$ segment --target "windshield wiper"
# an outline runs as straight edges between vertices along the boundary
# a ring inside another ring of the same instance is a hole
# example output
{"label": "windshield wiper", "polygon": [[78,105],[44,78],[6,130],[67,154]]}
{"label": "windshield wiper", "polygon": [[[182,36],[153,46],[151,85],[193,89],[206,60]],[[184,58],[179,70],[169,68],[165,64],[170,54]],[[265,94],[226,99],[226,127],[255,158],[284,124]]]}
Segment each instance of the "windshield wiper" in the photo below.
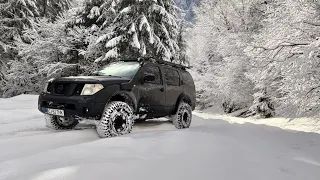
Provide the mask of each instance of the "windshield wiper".
{"label": "windshield wiper", "polygon": [[124,78],[122,76],[118,76],[110,75],[104,75],[106,76],[113,77]]}
{"label": "windshield wiper", "polygon": [[113,77],[124,78],[122,76],[108,75],[102,74],[97,72],[93,72],[92,74],[91,72],[91,76],[106,76]]}

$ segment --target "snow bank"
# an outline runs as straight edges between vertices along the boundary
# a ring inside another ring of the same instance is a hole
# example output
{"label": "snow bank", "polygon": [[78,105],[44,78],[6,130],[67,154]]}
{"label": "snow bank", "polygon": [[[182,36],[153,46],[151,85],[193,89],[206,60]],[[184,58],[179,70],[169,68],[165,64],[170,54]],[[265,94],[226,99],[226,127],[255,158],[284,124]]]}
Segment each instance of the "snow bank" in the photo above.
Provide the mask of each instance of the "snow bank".
{"label": "snow bank", "polygon": [[305,132],[309,132],[318,133],[320,134],[320,121],[316,119],[308,118],[301,118],[293,119],[281,118],[259,119],[251,117],[249,118],[240,118],[227,115],[218,114],[206,113],[199,111],[195,111],[194,114],[195,115],[204,119],[220,119],[228,122],[231,123],[243,124],[248,123],[278,127],[282,129],[289,130]]}

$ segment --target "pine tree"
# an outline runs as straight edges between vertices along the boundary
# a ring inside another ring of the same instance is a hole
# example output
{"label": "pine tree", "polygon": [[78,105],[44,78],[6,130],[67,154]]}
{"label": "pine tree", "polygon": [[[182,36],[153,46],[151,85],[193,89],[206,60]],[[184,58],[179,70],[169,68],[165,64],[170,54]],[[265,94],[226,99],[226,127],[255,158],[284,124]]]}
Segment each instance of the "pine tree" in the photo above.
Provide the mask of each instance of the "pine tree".
{"label": "pine tree", "polygon": [[0,72],[0,86],[3,92],[3,97],[11,97],[25,92],[32,93],[38,93],[42,90],[43,84],[46,80],[57,77],[76,75],[83,73],[82,69],[92,64],[85,61],[82,53],[87,45],[86,43],[90,37],[90,33],[85,28],[79,27],[69,28],[66,26],[66,22],[70,17],[66,15],[59,18],[54,22],[50,22],[45,18],[39,19],[39,21],[33,23],[33,28],[30,28],[24,31],[24,36],[29,37],[31,42],[27,43],[20,41],[16,42],[17,48],[19,52],[16,59],[8,62],[9,66],[2,75]]}
{"label": "pine tree", "polygon": [[73,17],[70,23],[72,25],[82,25],[86,27],[98,26],[100,27],[101,26],[103,22],[99,20],[100,15],[102,10],[100,8],[105,1],[106,0],[87,0],[89,1],[84,1],[82,6],[78,8],[75,17]]}
{"label": "pine tree", "polygon": [[99,8],[103,10],[98,20],[103,20],[104,22],[101,27],[102,31],[112,26],[112,31],[106,31],[97,41],[98,44],[103,43],[105,48],[105,54],[96,60],[96,62],[102,62],[120,58],[135,58],[149,56],[167,61],[178,60],[180,59],[180,48],[178,44],[179,34],[178,8],[175,5],[174,0],[160,0],[156,1],[144,0],[107,0]]}
{"label": "pine tree", "polygon": [[0,3],[0,51],[2,55],[8,58],[12,58],[12,56],[14,49],[14,40],[21,40],[22,31],[26,28],[30,26],[31,22],[34,18],[39,16],[39,12],[36,4],[36,0],[1,0]]}
{"label": "pine tree", "polygon": [[39,8],[40,13],[41,17],[45,17],[51,20],[52,21],[56,20],[57,17],[66,10],[68,10],[71,6],[72,1],[75,1],[73,0],[37,0],[37,5]]}

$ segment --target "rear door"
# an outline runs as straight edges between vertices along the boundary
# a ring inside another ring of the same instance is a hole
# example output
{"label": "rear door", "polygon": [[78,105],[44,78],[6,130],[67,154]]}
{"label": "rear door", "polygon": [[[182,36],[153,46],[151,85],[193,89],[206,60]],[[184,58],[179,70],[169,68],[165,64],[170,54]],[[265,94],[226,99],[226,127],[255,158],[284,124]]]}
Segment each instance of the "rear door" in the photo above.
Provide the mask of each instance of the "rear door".
{"label": "rear door", "polygon": [[166,87],[166,91],[165,95],[167,110],[169,110],[171,113],[175,108],[175,106],[180,95],[182,91],[182,88],[180,82],[180,76],[178,70],[176,70],[176,69],[164,66],[163,68],[164,74],[165,83]]}

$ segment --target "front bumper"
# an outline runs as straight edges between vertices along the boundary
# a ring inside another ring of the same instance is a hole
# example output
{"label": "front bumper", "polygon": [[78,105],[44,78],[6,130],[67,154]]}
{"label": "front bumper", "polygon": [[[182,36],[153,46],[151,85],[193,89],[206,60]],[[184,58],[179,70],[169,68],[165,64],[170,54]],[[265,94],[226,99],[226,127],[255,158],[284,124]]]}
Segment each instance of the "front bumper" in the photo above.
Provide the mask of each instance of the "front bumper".
{"label": "front bumper", "polygon": [[41,93],[38,100],[38,110],[43,113],[45,114],[46,112],[46,108],[48,108],[64,110],[64,116],[67,117],[79,117],[91,119],[100,119],[104,109],[105,105],[105,103],[100,103],[102,102],[97,103],[95,99],[96,99],[95,96],[56,96],[49,94],[45,93]]}

